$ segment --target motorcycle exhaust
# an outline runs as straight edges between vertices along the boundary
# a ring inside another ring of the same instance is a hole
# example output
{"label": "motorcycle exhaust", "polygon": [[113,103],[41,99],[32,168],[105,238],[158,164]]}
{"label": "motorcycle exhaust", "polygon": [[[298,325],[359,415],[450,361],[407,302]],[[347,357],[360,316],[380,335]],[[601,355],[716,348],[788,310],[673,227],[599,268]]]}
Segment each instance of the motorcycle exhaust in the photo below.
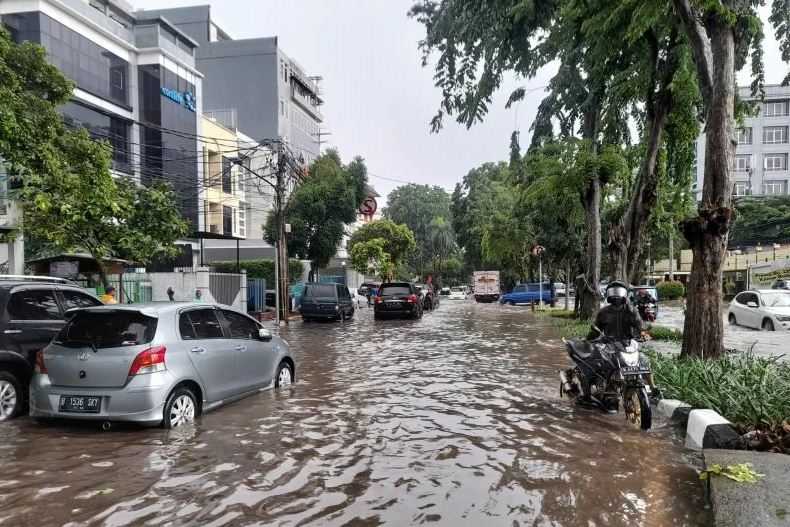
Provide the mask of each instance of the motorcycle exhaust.
{"label": "motorcycle exhaust", "polygon": [[569,380],[565,371],[560,371],[560,373],[559,373],[562,386],[563,389],[565,393],[569,393],[573,391],[573,388]]}

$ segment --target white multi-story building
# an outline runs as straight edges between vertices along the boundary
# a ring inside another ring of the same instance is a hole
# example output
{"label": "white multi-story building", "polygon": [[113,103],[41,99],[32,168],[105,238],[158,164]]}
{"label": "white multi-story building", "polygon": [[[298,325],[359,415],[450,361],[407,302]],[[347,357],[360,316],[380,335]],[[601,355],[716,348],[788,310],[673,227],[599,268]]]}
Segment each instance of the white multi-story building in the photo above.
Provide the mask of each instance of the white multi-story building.
{"label": "white multi-story building", "polygon": [[[790,193],[790,170],[788,165],[790,154],[790,87],[765,86],[765,101],[755,101],[757,114],[744,119],[743,126],[737,129],[737,147],[734,163],[732,192],[734,196],[758,195],[762,196],[779,195],[786,195]],[[699,200],[703,187],[705,148],[705,134],[698,138],[696,151],[697,155],[695,191]],[[739,95],[744,100],[754,100],[749,88],[739,88]]]}

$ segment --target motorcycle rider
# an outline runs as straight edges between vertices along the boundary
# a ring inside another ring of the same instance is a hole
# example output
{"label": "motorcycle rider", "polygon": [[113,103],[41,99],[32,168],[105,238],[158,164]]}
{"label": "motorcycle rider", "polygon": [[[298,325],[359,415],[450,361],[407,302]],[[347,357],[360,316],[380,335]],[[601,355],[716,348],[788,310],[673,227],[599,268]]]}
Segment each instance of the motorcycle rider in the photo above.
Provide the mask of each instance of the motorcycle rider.
{"label": "motorcycle rider", "polygon": [[656,301],[647,289],[640,289],[637,291],[636,302],[637,311],[640,315],[640,318],[646,308],[651,305],[656,303]]}
{"label": "motorcycle rider", "polygon": [[[614,281],[607,285],[606,290],[607,305],[598,312],[594,325],[587,336],[587,340],[592,340],[604,336],[620,341],[629,341],[644,336],[641,318],[628,302],[628,287],[624,282]],[[583,392],[581,400],[582,404],[592,402],[589,383],[582,383]],[[654,383],[652,373],[645,378],[655,396],[659,396],[659,392]],[[610,413],[617,412],[612,408],[607,408]]]}

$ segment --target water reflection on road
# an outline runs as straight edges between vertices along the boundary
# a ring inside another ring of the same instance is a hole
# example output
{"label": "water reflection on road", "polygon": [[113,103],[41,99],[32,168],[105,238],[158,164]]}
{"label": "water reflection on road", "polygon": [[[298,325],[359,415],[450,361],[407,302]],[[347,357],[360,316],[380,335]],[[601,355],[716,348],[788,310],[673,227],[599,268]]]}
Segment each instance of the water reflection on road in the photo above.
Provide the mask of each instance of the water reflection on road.
{"label": "water reflection on road", "polygon": [[0,525],[381,525],[440,524],[444,525],[635,526],[709,525],[695,469],[696,455],[686,452],[670,427],[661,423],[647,435],[628,427],[621,416],[608,416],[576,408],[558,397],[557,369],[567,364],[561,344],[547,323],[533,320],[525,309],[447,302],[421,320],[374,322],[366,308],[349,324],[295,324],[283,332],[297,356],[297,385],[283,391],[263,393],[203,417],[196,426],[169,432],[156,429],[116,429],[104,434],[95,427],[40,426],[25,418],[0,427]]}

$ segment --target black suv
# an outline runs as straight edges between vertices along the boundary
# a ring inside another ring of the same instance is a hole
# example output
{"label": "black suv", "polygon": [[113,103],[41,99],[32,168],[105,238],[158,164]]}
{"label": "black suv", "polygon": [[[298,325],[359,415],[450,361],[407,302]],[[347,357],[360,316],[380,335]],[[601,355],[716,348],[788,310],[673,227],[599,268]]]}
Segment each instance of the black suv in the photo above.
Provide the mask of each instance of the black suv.
{"label": "black suv", "polygon": [[26,410],[28,385],[33,372],[37,352],[46,346],[64,325],[64,313],[70,309],[103,305],[99,300],[71,282],[57,279],[28,277],[0,277],[0,422],[15,417]]}
{"label": "black suv", "polygon": [[374,319],[380,319],[389,316],[408,316],[415,319],[421,318],[423,314],[423,307],[420,295],[414,284],[403,282],[383,283],[376,298],[375,296],[374,313]]}
{"label": "black suv", "polygon": [[341,320],[347,320],[353,318],[355,310],[352,297],[348,288],[344,285],[336,283],[307,283],[302,294],[300,311],[304,322],[318,319]]}

